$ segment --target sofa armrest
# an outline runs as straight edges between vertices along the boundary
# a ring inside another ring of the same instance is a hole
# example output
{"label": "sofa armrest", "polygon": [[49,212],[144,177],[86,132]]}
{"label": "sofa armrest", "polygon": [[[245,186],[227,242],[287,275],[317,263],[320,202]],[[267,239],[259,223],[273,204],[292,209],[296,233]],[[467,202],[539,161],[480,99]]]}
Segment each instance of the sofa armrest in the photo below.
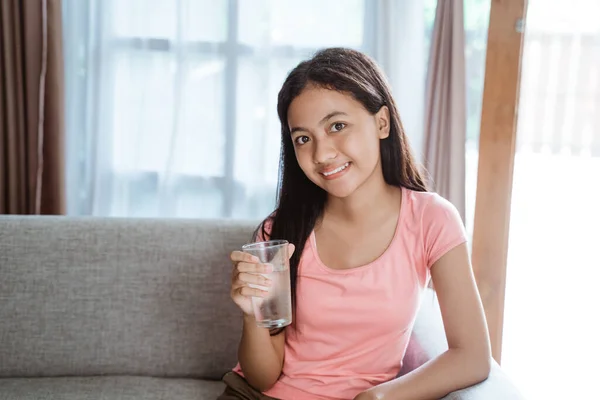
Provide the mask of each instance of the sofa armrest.
{"label": "sofa armrest", "polygon": [[443,400],[503,400],[524,400],[523,396],[516,387],[502,370],[500,366],[494,360],[489,376],[485,381],[467,388],[453,392],[444,397]]}
{"label": "sofa armrest", "polygon": [[[403,375],[419,367],[431,359],[443,353],[448,347],[438,302],[434,292],[430,289],[426,289],[403,362],[402,368],[399,375]],[[497,363],[493,362],[490,375],[485,381],[470,387],[448,394],[443,400],[523,400],[524,398]]]}

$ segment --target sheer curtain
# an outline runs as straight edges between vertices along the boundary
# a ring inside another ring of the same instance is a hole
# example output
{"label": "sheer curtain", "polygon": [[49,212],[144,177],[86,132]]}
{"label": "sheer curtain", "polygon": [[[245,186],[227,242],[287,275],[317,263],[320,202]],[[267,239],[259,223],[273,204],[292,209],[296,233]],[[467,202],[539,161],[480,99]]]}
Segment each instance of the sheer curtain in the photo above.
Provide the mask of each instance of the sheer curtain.
{"label": "sheer curtain", "polygon": [[[422,123],[422,98],[426,57],[423,0],[407,2],[355,0],[252,0],[63,0],[67,87],[68,213],[72,215],[255,218],[263,217],[274,208],[277,178],[280,136],[276,112],[277,93],[287,73],[300,61],[322,47],[345,46],[362,50],[378,59],[387,71],[410,135],[418,140]],[[411,58],[404,70],[395,67],[399,57]],[[421,17],[420,22],[403,23],[408,17]]]}

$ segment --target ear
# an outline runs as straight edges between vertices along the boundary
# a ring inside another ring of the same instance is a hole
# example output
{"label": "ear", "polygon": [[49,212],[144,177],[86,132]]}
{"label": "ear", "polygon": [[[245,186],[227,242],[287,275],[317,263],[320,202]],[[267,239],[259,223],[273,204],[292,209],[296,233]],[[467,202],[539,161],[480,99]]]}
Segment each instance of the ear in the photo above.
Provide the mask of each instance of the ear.
{"label": "ear", "polygon": [[387,106],[382,106],[379,111],[375,115],[375,120],[377,128],[379,138],[382,139],[389,137],[390,131],[390,115],[389,110]]}

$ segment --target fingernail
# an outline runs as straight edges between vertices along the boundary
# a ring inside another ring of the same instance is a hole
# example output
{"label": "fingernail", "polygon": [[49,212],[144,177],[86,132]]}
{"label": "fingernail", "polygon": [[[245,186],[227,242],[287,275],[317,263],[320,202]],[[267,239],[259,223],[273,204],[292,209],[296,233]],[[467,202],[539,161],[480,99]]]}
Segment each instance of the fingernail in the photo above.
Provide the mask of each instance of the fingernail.
{"label": "fingernail", "polygon": [[261,297],[266,297],[268,296],[268,292],[264,291],[262,292],[261,293]]}
{"label": "fingernail", "polygon": [[252,256],[251,259],[253,262],[258,262],[260,261],[258,257],[254,256]]}
{"label": "fingernail", "polygon": [[273,268],[272,264],[264,264],[265,270],[268,273],[273,272]]}

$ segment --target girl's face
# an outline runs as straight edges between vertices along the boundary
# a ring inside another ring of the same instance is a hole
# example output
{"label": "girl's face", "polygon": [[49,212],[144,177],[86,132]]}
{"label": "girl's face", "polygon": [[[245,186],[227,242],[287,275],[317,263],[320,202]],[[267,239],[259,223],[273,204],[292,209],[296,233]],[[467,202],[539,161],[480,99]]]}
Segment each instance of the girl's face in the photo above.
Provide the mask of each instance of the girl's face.
{"label": "girl's face", "polygon": [[375,115],[371,114],[357,101],[351,95],[328,89],[309,85],[292,102],[288,110],[288,122],[297,160],[302,170],[311,181],[333,196],[340,198],[348,197],[364,184],[374,179],[384,180],[380,161],[380,140],[389,136],[389,110],[384,106]]}

